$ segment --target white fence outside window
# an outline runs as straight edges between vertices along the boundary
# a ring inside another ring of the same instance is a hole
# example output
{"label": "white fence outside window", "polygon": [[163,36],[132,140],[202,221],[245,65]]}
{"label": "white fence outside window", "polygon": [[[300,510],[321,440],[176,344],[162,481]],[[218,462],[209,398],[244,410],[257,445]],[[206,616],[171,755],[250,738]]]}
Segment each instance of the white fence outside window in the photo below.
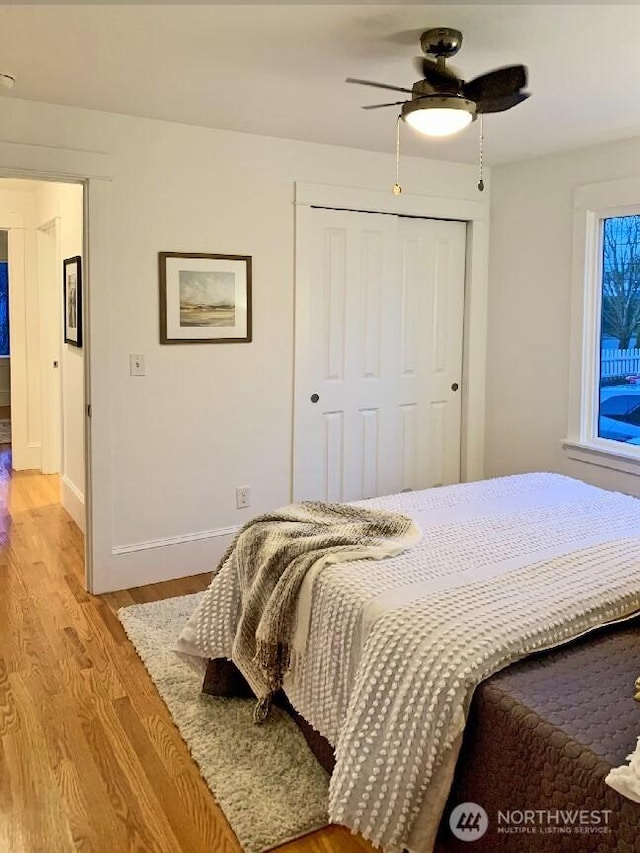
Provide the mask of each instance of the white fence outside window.
{"label": "white fence outside window", "polygon": [[625,350],[609,349],[601,350],[601,379],[605,379],[613,377],[623,377],[640,374],[640,348],[634,348]]}

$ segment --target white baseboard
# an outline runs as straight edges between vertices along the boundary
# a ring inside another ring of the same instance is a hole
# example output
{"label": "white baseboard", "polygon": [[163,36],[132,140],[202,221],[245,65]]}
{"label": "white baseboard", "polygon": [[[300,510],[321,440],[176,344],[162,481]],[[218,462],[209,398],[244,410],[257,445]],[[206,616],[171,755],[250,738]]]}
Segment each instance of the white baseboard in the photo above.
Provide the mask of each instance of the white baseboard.
{"label": "white baseboard", "polygon": [[187,544],[191,542],[235,535],[240,530],[240,526],[232,526],[205,531],[201,531],[193,533],[130,544],[129,545],[113,547],[112,552],[115,556],[141,551],[150,550],[176,545]]}
{"label": "white baseboard", "polygon": [[84,535],[85,532],[85,510],[84,495],[70,479],[65,475],[61,475],[61,501],[62,505],[72,518]]}
{"label": "white baseboard", "polygon": [[108,576],[108,585],[103,588],[93,587],[92,592],[97,594],[199,574],[212,572],[218,563],[240,526],[233,526],[178,536],[114,547],[109,571],[99,573]]}

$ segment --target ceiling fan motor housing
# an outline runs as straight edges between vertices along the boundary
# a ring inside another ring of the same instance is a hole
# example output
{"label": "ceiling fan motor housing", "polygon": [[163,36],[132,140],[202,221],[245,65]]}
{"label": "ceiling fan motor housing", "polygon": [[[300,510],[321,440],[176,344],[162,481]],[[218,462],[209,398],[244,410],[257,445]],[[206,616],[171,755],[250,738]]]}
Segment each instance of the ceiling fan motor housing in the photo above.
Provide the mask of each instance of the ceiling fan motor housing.
{"label": "ceiling fan motor housing", "polygon": [[425,54],[438,57],[449,58],[457,54],[461,47],[463,38],[462,33],[458,30],[450,28],[433,28],[422,33],[420,40],[422,50]]}
{"label": "ceiling fan motor housing", "polygon": [[471,121],[475,121],[476,117],[476,104],[472,101],[460,95],[449,95],[431,94],[406,102],[401,109],[401,116],[405,121],[410,113],[426,109],[436,109],[461,110],[468,113],[471,117]]}

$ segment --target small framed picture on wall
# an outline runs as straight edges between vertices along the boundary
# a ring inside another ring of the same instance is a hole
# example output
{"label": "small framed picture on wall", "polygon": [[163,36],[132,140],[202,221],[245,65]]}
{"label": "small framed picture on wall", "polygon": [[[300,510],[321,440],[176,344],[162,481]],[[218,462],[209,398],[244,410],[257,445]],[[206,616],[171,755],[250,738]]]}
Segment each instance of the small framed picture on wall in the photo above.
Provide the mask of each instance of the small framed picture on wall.
{"label": "small framed picture on wall", "polygon": [[82,347],[82,283],[81,256],[77,256],[63,260],[64,301],[64,342],[77,347]]}
{"label": "small framed picture on wall", "polygon": [[251,291],[251,256],[170,252],[160,252],[159,256],[160,314],[160,344],[247,343],[252,341]]}

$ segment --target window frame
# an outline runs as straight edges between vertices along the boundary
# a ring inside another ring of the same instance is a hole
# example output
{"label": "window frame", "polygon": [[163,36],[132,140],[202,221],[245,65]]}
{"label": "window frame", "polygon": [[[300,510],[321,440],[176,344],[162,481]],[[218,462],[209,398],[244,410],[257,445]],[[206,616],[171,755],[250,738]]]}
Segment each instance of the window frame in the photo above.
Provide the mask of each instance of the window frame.
{"label": "window frame", "polygon": [[574,195],[572,302],[571,319],[569,389],[569,411],[567,437],[562,442],[565,453],[572,459],[630,473],[640,474],[640,446],[598,437],[600,378],[600,351],[602,284],[603,220],[614,217],[640,215],[640,176],[624,179],[579,187]]}

